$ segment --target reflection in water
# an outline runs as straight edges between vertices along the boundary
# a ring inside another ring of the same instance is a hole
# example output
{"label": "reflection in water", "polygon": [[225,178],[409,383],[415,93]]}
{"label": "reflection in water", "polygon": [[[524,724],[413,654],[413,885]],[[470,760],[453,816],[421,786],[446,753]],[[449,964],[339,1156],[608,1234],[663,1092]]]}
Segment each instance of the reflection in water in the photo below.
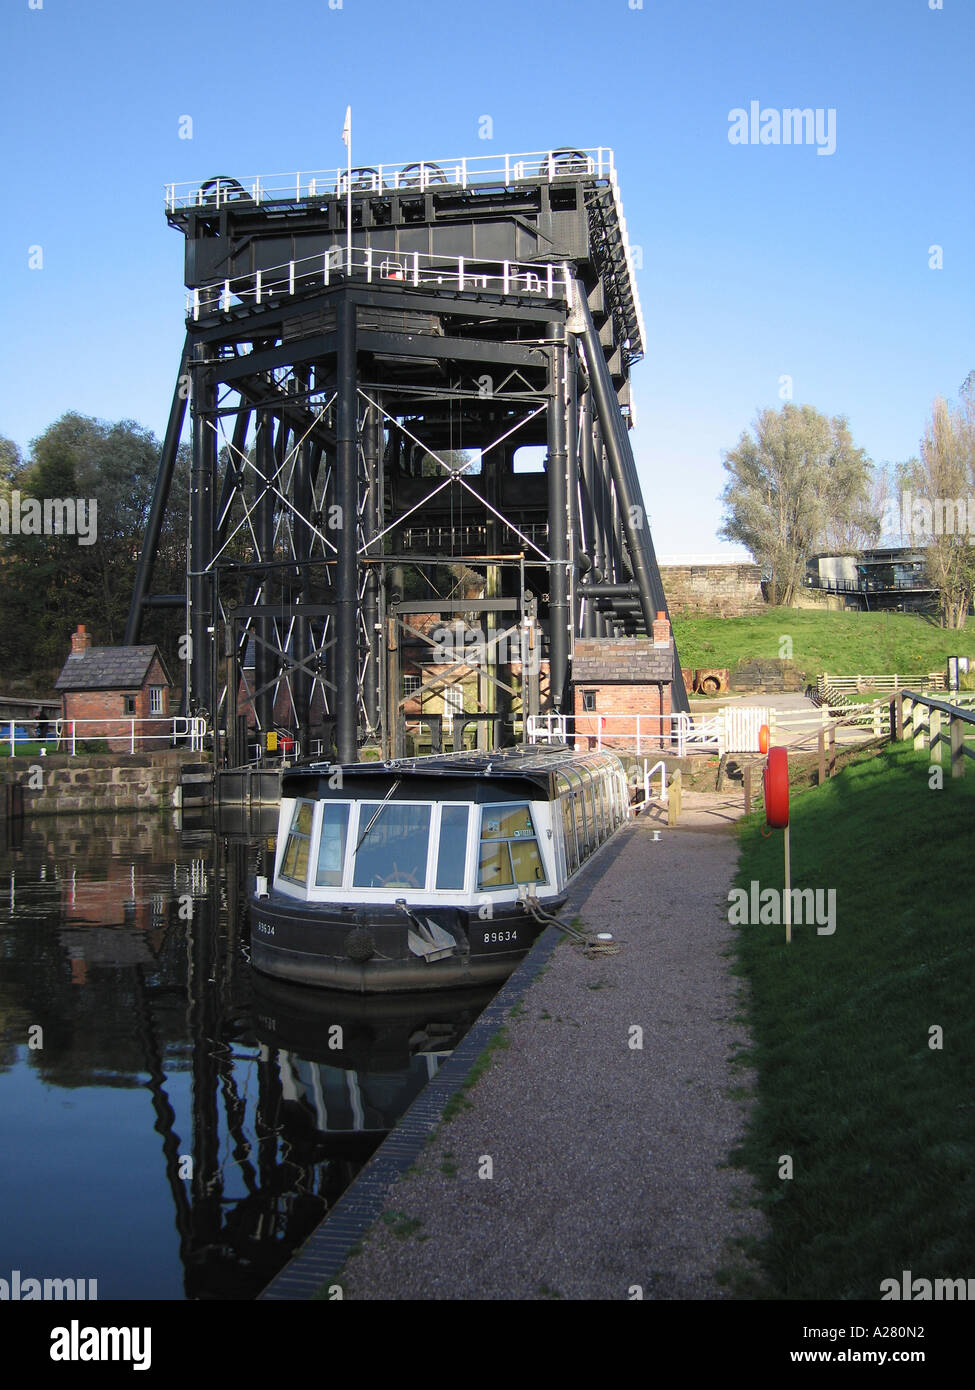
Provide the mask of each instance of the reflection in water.
{"label": "reflection in water", "polygon": [[251,972],[247,959],[246,893],[255,873],[266,872],[276,815],[190,827],[175,815],[38,818],[10,826],[0,865],[0,1157],[7,1178],[0,1204],[0,1276],[97,1278],[99,1298],[254,1298],[314,1228],[477,1017],[493,990],[465,991],[449,997],[357,999],[270,980]]}

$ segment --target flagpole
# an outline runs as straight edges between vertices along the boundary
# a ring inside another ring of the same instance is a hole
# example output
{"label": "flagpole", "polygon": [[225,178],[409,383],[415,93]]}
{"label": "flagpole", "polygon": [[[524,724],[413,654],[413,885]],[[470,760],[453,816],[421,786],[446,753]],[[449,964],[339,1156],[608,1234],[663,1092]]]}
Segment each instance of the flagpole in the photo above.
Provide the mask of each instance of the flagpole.
{"label": "flagpole", "polygon": [[351,150],[351,106],[349,106],[346,113],[345,124],[343,131],[343,137],[347,146],[347,276],[351,277],[352,271],[352,197],[351,174],[352,169]]}

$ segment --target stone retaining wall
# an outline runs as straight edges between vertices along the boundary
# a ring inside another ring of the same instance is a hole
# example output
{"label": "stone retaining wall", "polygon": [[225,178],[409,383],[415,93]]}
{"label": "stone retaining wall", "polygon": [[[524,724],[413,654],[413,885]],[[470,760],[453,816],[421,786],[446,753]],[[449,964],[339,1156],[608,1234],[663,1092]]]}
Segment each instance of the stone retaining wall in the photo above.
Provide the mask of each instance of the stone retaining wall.
{"label": "stone retaining wall", "polygon": [[179,785],[181,765],[200,761],[200,753],[185,750],[132,755],[66,755],[6,758],[0,762],[0,779],[5,783],[18,783],[23,787],[25,815],[58,815],[68,812],[128,811],[151,808],[166,809],[173,807],[173,793]]}
{"label": "stone retaining wall", "polygon": [[731,691],[747,693],[767,692],[771,693],[798,692],[804,690],[806,682],[805,675],[793,662],[779,659],[757,659],[740,662],[730,676]]}

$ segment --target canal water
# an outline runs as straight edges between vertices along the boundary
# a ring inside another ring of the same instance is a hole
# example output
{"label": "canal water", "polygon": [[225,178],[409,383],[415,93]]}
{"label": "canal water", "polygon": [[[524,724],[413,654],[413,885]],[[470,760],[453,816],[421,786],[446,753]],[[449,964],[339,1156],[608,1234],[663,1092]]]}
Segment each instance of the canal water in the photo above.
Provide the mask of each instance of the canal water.
{"label": "canal water", "polygon": [[98,1299],[249,1299],[257,1295],[328,1212],[391,1128],[474,1022],[494,991],[366,1000],[271,981],[252,972],[248,959],[246,891],[273,860],[275,814],[193,822],[176,812],[8,821],[0,870],[0,1278],[96,1280]]}

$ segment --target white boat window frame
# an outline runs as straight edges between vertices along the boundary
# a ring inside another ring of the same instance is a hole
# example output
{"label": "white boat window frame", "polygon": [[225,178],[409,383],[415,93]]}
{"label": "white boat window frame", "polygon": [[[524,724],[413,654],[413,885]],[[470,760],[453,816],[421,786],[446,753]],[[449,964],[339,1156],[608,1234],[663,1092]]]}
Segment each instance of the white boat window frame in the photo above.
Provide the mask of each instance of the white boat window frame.
{"label": "white boat window frame", "polygon": [[[279,830],[276,848],[274,882],[275,886],[292,896],[298,896],[301,892],[301,881],[295,878],[283,875],[283,866],[289,840],[295,834],[308,840],[308,853],[304,886],[306,893],[313,858],[312,847],[318,845],[316,832],[319,823],[318,804],[315,799],[307,797],[287,798],[289,809],[287,827],[283,837],[280,832],[284,814],[279,815]],[[312,816],[311,825],[307,837],[300,831],[294,831],[297,810],[303,802],[311,806]]]}
{"label": "white boat window frame", "polygon": [[[479,808],[481,813],[477,821],[476,856],[476,891],[481,894],[512,893],[517,898],[521,889],[527,886],[533,886],[537,889],[550,888],[553,883],[552,866],[548,861],[544,852],[544,817],[540,816],[538,807],[550,804],[547,800],[527,798],[517,800],[481,803]],[[500,836],[483,839],[484,814],[495,807],[508,811],[523,808],[527,809],[533,833],[529,836]],[[480,852],[483,844],[505,844],[508,848],[509,867],[512,873],[512,882],[487,885],[481,883]],[[514,861],[509,847],[512,842],[533,843],[544,875],[543,879],[519,879],[514,876]]]}
{"label": "white boat window frame", "polygon": [[[357,808],[354,827],[350,829],[350,839],[354,845],[354,852],[343,881],[343,891],[354,894],[364,893],[391,894],[394,899],[412,893],[426,893],[431,877],[433,854],[433,835],[435,823],[439,825],[439,803],[426,799],[399,799],[385,802],[380,798],[352,802]],[[399,807],[420,807],[430,811],[427,827],[426,861],[422,882],[415,886],[411,884],[363,885],[354,883],[355,859],[361,846],[358,842],[373,815],[377,825],[381,823],[383,813]],[[368,816],[363,821],[363,813],[368,806],[369,810]]]}
{"label": "white boat window frame", "polygon": [[[432,901],[467,899],[476,891],[472,886],[476,881],[477,843],[474,832],[481,824],[471,813],[477,804],[471,801],[433,801],[428,798],[399,799],[393,804],[414,806],[430,809],[424,883],[415,889],[410,885],[359,886],[353,884],[356,848],[362,830],[368,822],[361,819],[366,806],[371,817],[382,797],[358,798],[322,798],[288,797],[287,829],[276,846],[274,887],[286,895],[310,902],[334,902],[340,894],[343,902],[368,901],[393,901],[402,896],[419,895]],[[440,889],[436,888],[443,806],[465,808],[467,816],[462,887]],[[349,811],[341,883],[337,885],[318,885],[316,880],[325,805],[348,807]],[[307,870],[304,884],[294,878],[283,878],[281,871],[296,806],[301,802],[310,802],[313,810]]]}

